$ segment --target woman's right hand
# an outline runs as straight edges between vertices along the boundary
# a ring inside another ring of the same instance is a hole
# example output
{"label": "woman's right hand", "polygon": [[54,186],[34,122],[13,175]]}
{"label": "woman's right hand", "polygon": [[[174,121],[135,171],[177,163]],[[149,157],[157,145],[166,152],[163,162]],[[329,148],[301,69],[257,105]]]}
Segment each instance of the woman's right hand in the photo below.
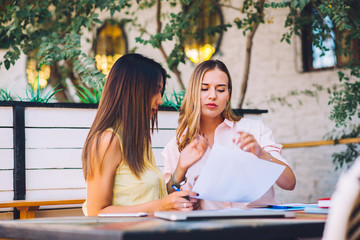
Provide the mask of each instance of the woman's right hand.
{"label": "woman's right hand", "polygon": [[[198,161],[199,161],[206,151],[206,150],[208,146],[208,141],[206,137],[204,136],[199,135],[183,149],[180,154],[178,163],[176,168],[172,174],[172,177],[174,181],[178,183],[182,182],[185,178],[185,176],[189,168]],[[172,188],[171,184],[174,182],[170,181],[167,183],[167,187],[168,193],[175,191]]]}
{"label": "woman's right hand", "polygon": [[[197,202],[197,198],[192,198],[197,196],[197,194],[196,193],[188,191],[178,191],[172,193],[165,197],[159,200],[161,201],[160,211],[179,211],[177,210],[184,211],[192,211],[193,209],[193,205]],[[194,196],[193,197],[189,197],[192,196]]]}
{"label": "woman's right hand", "polygon": [[199,160],[201,159],[201,158],[204,154],[205,153],[208,146],[208,141],[206,137],[202,135],[199,135],[183,149],[180,154],[178,165],[181,169],[186,171],[190,167]]}

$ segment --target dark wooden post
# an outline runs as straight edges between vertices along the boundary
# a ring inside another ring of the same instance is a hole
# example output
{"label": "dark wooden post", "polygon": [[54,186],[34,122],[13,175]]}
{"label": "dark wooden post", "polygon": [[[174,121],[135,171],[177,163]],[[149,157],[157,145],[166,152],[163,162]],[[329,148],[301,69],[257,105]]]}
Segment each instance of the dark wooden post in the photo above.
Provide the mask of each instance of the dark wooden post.
{"label": "dark wooden post", "polygon": [[[13,182],[14,196],[14,200],[25,200],[26,190],[25,166],[25,119],[24,106],[15,104],[13,107],[13,129],[14,161]],[[14,219],[21,218],[18,210],[14,210]]]}

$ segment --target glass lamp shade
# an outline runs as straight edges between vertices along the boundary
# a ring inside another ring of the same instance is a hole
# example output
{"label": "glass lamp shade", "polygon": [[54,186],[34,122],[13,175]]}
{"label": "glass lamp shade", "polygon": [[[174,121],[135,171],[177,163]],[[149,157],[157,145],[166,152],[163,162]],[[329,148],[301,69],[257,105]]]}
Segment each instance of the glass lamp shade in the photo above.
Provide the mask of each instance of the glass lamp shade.
{"label": "glass lamp shade", "polygon": [[192,62],[197,63],[208,60],[213,56],[220,44],[221,38],[221,33],[218,32],[214,33],[209,33],[209,29],[217,26],[222,25],[223,21],[221,11],[219,7],[211,0],[204,0],[199,6],[191,4],[185,11],[189,11],[193,7],[198,7],[198,13],[196,14],[196,18],[191,21],[191,28],[185,33],[185,39],[184,48],[185,54]]}
{"label": "glass lamp shade", "polygon": [[127,45],[123,30],[119,25],[111,22],[107,21],[99,30],[97,35],[95,49],[95,56],[96,66],[98,70],[107,75],[115,62],[119,58],[126,53],[127,49]]}
{"label": "glass lamp shade", "polygon": [[211,58],[215,51],[215,47],[214,47],[207,43],[208,44],[206,44],[202,46],[197,46],[191,47],[185,46],[185,54],[193,63],[197,63],[208,60]]}

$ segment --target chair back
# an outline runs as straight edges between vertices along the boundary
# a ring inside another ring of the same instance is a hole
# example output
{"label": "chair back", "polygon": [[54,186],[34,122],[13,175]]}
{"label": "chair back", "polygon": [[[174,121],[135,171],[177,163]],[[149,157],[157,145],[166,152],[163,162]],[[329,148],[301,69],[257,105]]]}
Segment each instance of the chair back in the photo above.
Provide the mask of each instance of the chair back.
{"label": "chair back", "polygon": [[358,157],[351,168],[347,171],[343,173],[340,177],[335,190],[331,197],[331,204],[324,231],[323,240],[342,240],[347,239],[351,240],[360,239],[360,157]]}

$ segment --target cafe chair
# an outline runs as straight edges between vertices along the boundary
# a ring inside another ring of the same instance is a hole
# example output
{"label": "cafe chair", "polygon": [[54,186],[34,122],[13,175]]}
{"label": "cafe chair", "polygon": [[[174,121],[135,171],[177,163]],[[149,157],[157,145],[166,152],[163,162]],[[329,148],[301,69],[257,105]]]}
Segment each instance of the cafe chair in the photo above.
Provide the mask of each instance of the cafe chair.
{"label": "cafe chair", "polygon": [[360,157],[358,157],[351,168],[340,177],[335,190],[331,198],[331,203],[327,220],[325,226],[323,240],[353,240],[360,239]]}

